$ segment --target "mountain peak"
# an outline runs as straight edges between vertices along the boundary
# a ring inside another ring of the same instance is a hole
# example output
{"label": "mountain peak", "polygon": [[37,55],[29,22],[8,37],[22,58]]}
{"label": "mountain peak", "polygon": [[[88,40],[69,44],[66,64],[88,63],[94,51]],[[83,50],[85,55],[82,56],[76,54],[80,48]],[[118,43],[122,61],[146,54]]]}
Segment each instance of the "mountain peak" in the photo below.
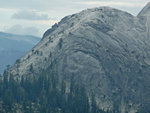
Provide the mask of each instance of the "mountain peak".
{"label": "mountain peak", "polygon": [[138,17],[141,16],[146,16],[150,14],[150,2],[148,3],[147,4],[141,11],[138,15]]}
{"label": "mountain peak", "polygon": [[[132,24],[130,22],[126,22],[130,20],[129,18],[133,18],[133,16],[127,12],[119,10],[114,8],[108,7],[96,7],[98,8],[93,8],[84,10],[78,13],[67,16],[62,19],[59,23],[54,25],[44,33],[43,38],[44,38],[51,34],[56,34],[55,30],[56,32],[59,29],[61,33],[61,30],[64,29],[76,29],[82,26],[83,27],[91,26],[92,23],[92,26],[96,24],[97,25],[100,27],[105,26],[113,26],[118,25],[119,27],[118,18],[119,20],[123,20],[127,23],[130,23],[129,26]],[[61,28],[61,29],[59,28],[63,26],[63,28]],[[104,28],[100,29],[103,30],[104,30]]]}
{"label": "mountain peak", "polygon": [[[149,95],[150,91],[148,86],[150,86],[150,75],[149,77],[150,69],[150,56],[149,49],[150,47],[148,42],[145,38],[149,37],[148,33],[150,33],[149,28],[150,22],[149,24],[147,20],[146,27],[142,19],[133,16],[129,13],[112,8],[106,7],[102,7],[100,8],[96,8],[84,10],[79,13],[67,16],[61,20],[58,24],[56,24],[44,34],[43,39],[30,51],[18,61],[9,69],[7,71],[8,77],[13,76],[16,80],[21,81],[23,77],[23,79],[28,79],[32,81],[34,77],[37,77],[43,73],[48,76],[50,71],[55,74],[58,79],[58,85],[61,85],[61,80],[65,80],[66,83],[71,83],[72,78],[75,82],[77,84],[85,86],[86,91],[88,95],[95,94],[97,104],[100,108],[108,110],[108,109],[113,110],[113,103],[118,103],[118,107],[123,111],[119,113],[123,113],[126,111],[135,111],[146,104],[150,105],[149,101],[150,99]],[[146,12],[149,8],[145,8]]]}

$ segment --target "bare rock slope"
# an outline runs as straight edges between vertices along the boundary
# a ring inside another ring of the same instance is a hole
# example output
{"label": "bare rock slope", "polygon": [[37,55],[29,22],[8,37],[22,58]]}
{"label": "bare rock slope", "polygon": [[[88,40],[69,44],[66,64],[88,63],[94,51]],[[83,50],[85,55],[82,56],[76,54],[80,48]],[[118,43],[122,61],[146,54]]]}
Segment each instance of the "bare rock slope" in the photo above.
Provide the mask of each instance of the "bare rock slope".
{"label": "bare rock slope", "polygon": [[47,30],[43,38],[40,43],[17,62],[12,68],[8,70],[9,75],[13,76],[18,80],[20,80],[22,76],[23,78],[35,76],[42,71],[48,69],[53,70],[56,75],[60,79],[64,79],[69,82],[71,77],[78,83],[85,86],[88,94],[94,93],[96,97],[97,104],[100,108],[105,109],[112,109],[117,102],[122,113],[126,111],[130,113],[135,113],[139,109],[144,107],[148,110],[146,106],[150,105],[150,44],[149,46],[150,38],[150,3],[140,12],[140,14],[136,17],[126,12],[111,8],[105,7],[96,8],[85,10],[79,13],[68,16],[62,19],[59,23],[54,25],[51,29]]}

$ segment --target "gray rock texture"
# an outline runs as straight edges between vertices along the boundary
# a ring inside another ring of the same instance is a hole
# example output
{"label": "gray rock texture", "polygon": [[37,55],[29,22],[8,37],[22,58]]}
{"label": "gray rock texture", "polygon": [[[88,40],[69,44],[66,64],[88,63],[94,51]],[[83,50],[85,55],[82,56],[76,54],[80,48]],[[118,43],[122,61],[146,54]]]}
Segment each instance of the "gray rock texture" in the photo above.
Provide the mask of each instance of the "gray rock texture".
{"label": "gray rock texture", "polygon": [[40,43],[23,57],[12,67],[8,70],[8,74],[14,76],[18,81],[23,77],[25,78],[29,76],[35,76],[43,70],[49,69],[54,71],[54,72],[59,79],[64,79],[69,83],[71,76],[79,85],[84,85],[89,96],[94,93],[96,97],[96,101],[98,106],[103,109],[113,109],[114,105],[118,103],[121,113],[125,113],[127,111],[130,113],[134,113],[140,108],[150,105],[150,38],[150,3],[139,13],[140,14],[136,17],[126,12],[111,8],[107,7],[103,7],[90,9],[85,10],[79,13],[68,16],[64,18],[57,24],[56,24],[44,34],[44,36]]}

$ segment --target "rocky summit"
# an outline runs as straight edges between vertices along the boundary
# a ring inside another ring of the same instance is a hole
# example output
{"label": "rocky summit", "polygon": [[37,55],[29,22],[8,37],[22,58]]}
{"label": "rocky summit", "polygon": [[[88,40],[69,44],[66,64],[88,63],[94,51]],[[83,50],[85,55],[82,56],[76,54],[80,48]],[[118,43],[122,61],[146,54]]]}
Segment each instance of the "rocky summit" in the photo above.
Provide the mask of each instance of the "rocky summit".
{"label": "rocky summit", "polygon": [[[8,77],[13,76],[17,81],[21,81],[21,78],[28,79],[32,80],[33,76],[35,79],[39,73],[48,70],[52,70],[57,78],[57,84],[60,84],[60,80],[65,80],[66,84],[70,83],[72,79],[79,85],[85,87],[89,99],[93,93],[95,95],[96,103],[98,107],[104,110],[112,110],[117,103],[121,113],[136,113],[139,109],[144,109],[146,113],[150,112],[150,45],[150,3],[145,6],[145,8],[137,15],[139,16],[134,16],[126,12],[118,10],[113,8],[107,7],[103,7],[84,10],[79,13],[67,16],[61,20],[58,24],[53,25],[51,29],[47,30],[43,36],[43,38],[39,44],[38,44],[29,52],[14,64],[11,68],[7,70]],[[65,88],[69,87],[69,85]]]}

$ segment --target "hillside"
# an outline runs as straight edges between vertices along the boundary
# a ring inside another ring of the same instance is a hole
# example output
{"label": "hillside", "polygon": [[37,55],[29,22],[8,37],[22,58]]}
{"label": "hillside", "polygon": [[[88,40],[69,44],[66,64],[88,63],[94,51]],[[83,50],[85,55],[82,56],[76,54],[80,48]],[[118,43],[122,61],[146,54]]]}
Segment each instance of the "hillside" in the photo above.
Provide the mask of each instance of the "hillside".
{"label": "hillside", "polygon": [[[41,76],[47,76],[51,78],[55,78],[56,82],[56,89],[60,91],[63,82],[65,85],[65,93],[67,100],[71,90],[72,82],[76,85],[82,88],[83,87],[85,88],[86,96],[88,97],[89,105],[93,103],[91,101],[94,96],[96,106],[104,111],[109,111],[115,113],[135,113],[137,112],[142,113],[146,113],[150,112],[149,105],[150,107],[150,75],[150,47],[149,43],[150,41],[149,37],[150,35],[149,28],[150,24],[148,20],[150,19],[150,12],[149,8],[150,4],[149,4],[143,9],[144,14],[141,13],[136,17],[126,12],[112,8],[107,7],[103,7],[90,9],[85,10],[79,13],[67,16],[61,20],[58,24],[56,24],[50,29],[46,31],[42,40],[30,51],[17,62],[5,73],[5,77],[10,79],[12,76],[14,80],[21,83],[25,80],[33,82]],[[60,109],[60,112],[63,113],[63,108],[58,105],[56,109]],[[112,110],[117,109],[117,112]],[[59,100],[54,102],[60,102]],[[85,113],[84,111],[79,113]],[[49,105],[48,103],[45,105]]]}

